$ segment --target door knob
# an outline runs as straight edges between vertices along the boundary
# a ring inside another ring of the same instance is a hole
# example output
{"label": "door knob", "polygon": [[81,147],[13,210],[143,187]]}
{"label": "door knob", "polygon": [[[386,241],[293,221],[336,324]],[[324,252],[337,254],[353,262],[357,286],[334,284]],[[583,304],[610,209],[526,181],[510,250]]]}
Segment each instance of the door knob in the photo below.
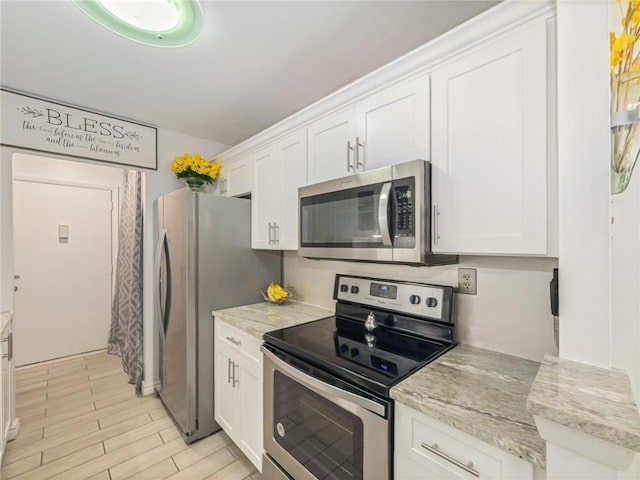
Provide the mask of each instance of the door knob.
{"label": "door knob", "polygon": [[20,275],[14,275],[14,279],[20,279]]}
{"label": "door knob", "polygon": [[17,292],[18,291],[18,287],[16,286],[14,286],[14,292]]}

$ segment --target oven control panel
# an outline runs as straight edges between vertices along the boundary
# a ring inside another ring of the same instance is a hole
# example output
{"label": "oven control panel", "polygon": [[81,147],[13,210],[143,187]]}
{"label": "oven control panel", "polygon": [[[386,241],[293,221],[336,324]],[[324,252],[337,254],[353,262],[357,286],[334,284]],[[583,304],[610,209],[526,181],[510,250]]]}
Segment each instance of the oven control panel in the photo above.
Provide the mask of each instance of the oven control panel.
{"label": "oven control panel", "polygon": [[410,315],[416,315],[451,323],[452,306],[454,291],[452,287],[390,280],[384,280],[337,274],[334,295],[334,299],[373,307],[382,308]]}

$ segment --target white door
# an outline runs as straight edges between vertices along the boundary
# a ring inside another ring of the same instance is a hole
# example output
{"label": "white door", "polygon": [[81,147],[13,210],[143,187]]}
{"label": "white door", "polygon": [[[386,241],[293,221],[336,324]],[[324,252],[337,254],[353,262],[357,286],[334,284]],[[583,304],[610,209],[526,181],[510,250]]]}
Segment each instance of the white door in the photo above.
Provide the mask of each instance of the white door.
{"label": "white door", "polygon": [[280,210],[281,214],[278,220],[277,238],[278,242],[277,247],[282,250],[298,250],[299,227],[298,218],[298,188],[306,184],[306,130],[300,130],[277,145],[277,152],[280,162],[279,178],[281,206]]}
{"label": "white door", "polygon": [[432,72],[432,179],[434,208],[437,212],[434,228],[434,252],[543,255],[547,253],[547,75],[546,24],[541,23],[519,32],[509,34],[471,52]]}
{"label": "white door", "polygon": [[349,107],[327,118],[322,119],[310,125],[308,129],[308,184],[313,184],[355,173],[355,150],[356,124],[356,107]]}
{"label": "white door", "polygon": [[255,153],[254,160],[255,183],[252,198],[252,249],[267,249],[275,247],[275,224],[279,215],[278,211],[280,196],[280,181],[278,171],[279,163],[274,155],[273,147],[267,147]]}
{"label": "white door", "polygon": [[406,83],[392,87],[365,99],[358,104],[358,140],[357,169],[361,171],[374,169],[416,159],[430,160],[429,95],[429,76],[425,75]]}
{"label": "white door", "polygon": [[[110,190],[15,180],[14,185],[14,235],[15,271],[20,277],[16,282],[18,289],[15,295],[14,350],[16,365],[23,365],[99,349],[106,348],[109,329],[112,289],[112,207]],[[68,225],[68,239],[62,238],[60,228]]]}

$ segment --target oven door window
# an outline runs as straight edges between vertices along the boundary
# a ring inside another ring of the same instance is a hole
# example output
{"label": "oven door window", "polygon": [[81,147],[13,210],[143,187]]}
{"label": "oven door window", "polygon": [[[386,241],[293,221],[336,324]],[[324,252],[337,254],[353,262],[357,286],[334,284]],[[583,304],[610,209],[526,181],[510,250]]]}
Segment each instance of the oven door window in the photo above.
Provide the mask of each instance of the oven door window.
{"label": "oven door window", "polygon": [[[301,229],[301,247],[366,248],[391,248],[391,245],[383,245],[383,235],[381,235],[379,214],[380,198],[384,184],[381,183],[308,197],[302,198],[300,207]],[[386,210],[391,207],[387,203]],[[383,227],[388,230],[388,224]]]}
{"label": "oven door window", "polygon": [[273,439],[318,479],[363,479],[363,424],[361,419],[277,371],[274,374],[274,414]]}

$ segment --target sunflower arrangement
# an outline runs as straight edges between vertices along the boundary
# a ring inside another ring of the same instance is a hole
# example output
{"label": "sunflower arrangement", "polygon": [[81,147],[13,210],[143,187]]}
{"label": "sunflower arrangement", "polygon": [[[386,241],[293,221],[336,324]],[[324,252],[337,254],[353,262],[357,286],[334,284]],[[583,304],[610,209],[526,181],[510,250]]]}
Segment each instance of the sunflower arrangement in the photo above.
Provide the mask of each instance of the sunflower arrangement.
{"label": "sunflower arrangement", "polygon": [[622,30],[617,36],[615,32],[610,32],[611,109],[612,113],[612,193],[619,193],[624,191],[629,181],[640,150],[640,127],[638,109],[640,105],[640,49],[637,44],[640,37],[640,0],[631,0],[627,2],[616,0],[620,9]]}
{"label": "sunflower arrangement", "polygon": [[198,154],[192,155],[186,153],[175,158],[171,165],[171,169],[178,179],[183,179],[190,187],[194,184],[209,184],[214,182],[217,178],[221,169],[221,165],[214,161],[209,161],[203,158]]}

